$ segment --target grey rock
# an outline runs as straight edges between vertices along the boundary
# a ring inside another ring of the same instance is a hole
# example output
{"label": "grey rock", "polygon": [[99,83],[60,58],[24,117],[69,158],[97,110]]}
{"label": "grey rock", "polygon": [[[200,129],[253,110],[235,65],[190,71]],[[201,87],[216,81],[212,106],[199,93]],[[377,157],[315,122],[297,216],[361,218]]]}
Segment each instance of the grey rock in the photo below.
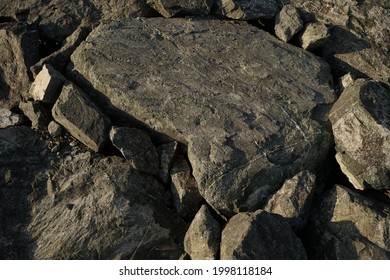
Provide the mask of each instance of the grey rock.
{"label": "grey rock", "polygon": [[285,42],[287,42],[293,37],[302,29],[304,25],[302,19],[301,19],[297,9],[291,5],[286,5],[280,11],[276,18],[275,25],[275,33],[278,38]]}
{"label": "grey rock", "polygon": [[225,227],[222,232],[221,245],[221,260],[249,260],[264,259],[273,260],[278,259],[293,260],[306,259],[306,254],[302,243],[292,230],[288,222],[279,216],[267,212],[262,209],[252,213],[248,212],[244,212],[237,214],[231,218]]}
{"label": "grey rock", "polygon": [[42,69],[36,77],[35,80],[31,86],[29,94],[31,95],[34,100],[41,101],[46,103],[50,103],[54,104],[60,94],[62,87],[66,80],[64,76],[50,65],[49,64],[45,64]]}
{"label": "grey rock", "polygon": [[313,258],[320,259],[346,259],[350,260],[357,259],[390,259],[390,242],[388,238],[388,234],[390,227],[390,209],[389,205],[377,200],[363,196],[357,192],[341,186],[335,186],[321,198],[321,200],[313,210],[308,235],[311,240],[309,247]]}
{"label": "grey rock", "polygon": [[300,232],[304,227],[307,221],[311,203],[316,187],[316,176],[308,171],[302,171],[290,179],[286,180],[282,187],[270,199],[264,209],[268,212],[281,215],[288,221],[295,232]]}
{"label": "grey rock", "polygon": [[23,119],[21,115],[17,114],[14,113],[9,110],[1,108],[0,109],[0,128],[5,128],[11,126],[17,125],[21,123],[22,123]]}
{"label": "grey rock", "polygon": [[197,183],[195,179],[191,173],[191,168],[188,164],[185,158],[179,157],[174,163],[170,172],[172,181],[171,188],[173,194],[174,202],[177,211],[181,216],[186,217],[193,217],[197,212],[202,199],[202,197],[199,193],[199,189]]}
{"label": "grey rock", "polygon": [[326,25],[320,22],[316,22],[312,23],[309,23],[304,29],[302,33],[299,38],[300,43],[301,47],[310,51],[316,50],[324,46],[324,45],[326,41],[330,36],[330,34]]}
{"label": "grey rock", "polygon": [[276,0],[215,0],[215,13],[221,15],[225,16],[232,19],[243,20],[251,20],[263,18],[272,18],[278,13],[279,9],[278,5]]}
{"label": "grey rock", "polygon": [[49,134],[53,137],[57,137],[61,135],[63,131],[62,126],[60,126],[57,122],[53,121],[51,121],[48,126],[48,130]]}
{"label": "grey rock", "polygon": [[98,151],[107,143],[110,126],[110,121],[106,116],[102,114],[93,102],[87,96],[83,91],[70,82],[66,82],[59,97],[52,110],[52,114],[55,121],[62,125],[73,136],[81,142],[93,150]]}
{"label": "grey rock", "polygon": [[212,216],[207,206],[203,205],[198,212],[192,221],[191,224],[186,233],[184,241],[184,246],[185,250],[190,256],[192,260],[213,260],[217,259],[217,255],[219,251],[219,246],[221,235],[221,229],[219,224]]}
{"label": "grey rock", "polygon": [[162,181],[164,184],[168,184],[170,181],[170,172],[173,162],[174,157],[177,149],[178,143],[174,141],[164,144],[163,144],[157,147],[157,150],[159,158],[160,166],[159,177]]}
{"label": "grey rock", "polygon": [[265,32],[243,22],[196,19],[176,19],[151,18],[102,24],[92,32],[88,38],[72,55],[68,74],[79,83],[91,88],[95,99],[110,112],[120,114],[122,120],[135,121],[145,127],[166,135],[177,141],[188,145],[188,156],[201,194],[212,207],[224,215],[230,215],[246,209],[256,210],[264,205],[268,197],[277,191],[286,179],[301,171],[319,169],[326,157],[331,140],[330,129],[324,124],[328,108],[335,101],[328,65],[310,53],[284,43]]}
{"label": "grey rock", "polygon": [[103,0],[92,0],[90,1],[100,12],[102,20],[116,20],[128,18],[147,16],[153,15],[152,11],[153,9],[148,6],[145,0],[109,0],[111,1]]}
{"label": "grey rock", "polygon": [[390,146],[389,142],[390,136],[390,93],[389,88],[373,81],[359,79],[347,87],[334,105],[329,116],[331,122],[335,140],[337,153],[336,158],[342,170],[348,177],[351,183],[358,189],[372,188],[379,189],[389,189],[390,183]]}
{"label": "grey rock", "polygon": [[154,8],[157,11],[166,18],[169,18],[179,13],[187,15],[208,15],[215,0],[195,0],[191,1],[177,0],[146,0],[147,4]]}
{"label": "grey rock", "polygon": [[155,147],[148,133],[140,129],[135,128],[117,127],[112,127],[109,136],[114,146],[119,149],[122,154],[130,163],[132,167],[142,172],[156,175],[159,171],[159,164],[158,155]]}
{"label": "grey rock", "polygon": [[52,117],[50,113],[50,109],[47,108],[42,102],[38,101],[28,101],[26,102],[21,102],[19,103],[19,107],[23,112],[26,117],[31,121],[31,127],[42,131],[47,131],[47,128],[49,123],[52,119]]}

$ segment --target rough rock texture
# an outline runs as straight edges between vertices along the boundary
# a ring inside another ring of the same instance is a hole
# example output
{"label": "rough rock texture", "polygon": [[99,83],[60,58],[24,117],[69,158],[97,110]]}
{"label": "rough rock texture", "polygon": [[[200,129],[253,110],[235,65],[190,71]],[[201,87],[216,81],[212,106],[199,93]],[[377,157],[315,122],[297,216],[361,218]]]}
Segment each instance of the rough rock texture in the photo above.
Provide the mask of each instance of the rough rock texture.
{"label": "rough rock texture", "polygon": [[31,86],[29,94],[31,95],[34,100],[38,100],[46,103],[50,103],[54,104],[56,101],[60,93],[61,93],[62,87],[66,80],[64,76],[50,65],[49,64],[45,64],[42,69],[36,77],[35,80]]}
{"label": "rough rock texture", "polygon": [[39,101],[28,101],[26,102],[21,102],[19,103],[19,107],[23,112],[26,117],[31,121],[31,127],[38,130],[47,131],[47,128],[49,123],[52,119],[50,112],[50,111],[44,104]]}
{"label": "rough rock texture", "polygon": [[156,175],[159,171],[159,164],[158,155],[155,147],[148,133],[140,129],[135,128],[117,127],[112,127],[109,136],[114,146],[119,149],[122,154],[130,163],[132,167],[142,172]]}
{"label": "rough rock texture", "polygon": [[341,186],[336,186],[322,197],[319,206],[314,209],[311,219],[312,224],[308,236],[312,240],[311,249],[312,258],[321,259],[390,259],[390,242],[388,235],[390,228],[390,210],[389,203],[385,204],[383,202],[365,197],[356,192]]}
{"label": "rough rock texture", "polygon": [[48,126],[48,130],[49,134],[53,137],[57,137],[61,135],[63,131],[62,126],[60,126],[57,122],[53,121],[51,121]]}
{"label": "rough rock texture", "polygon": [[16,107],[22,96],[26,97],[30,86],[30,76],[29,67],[38,61],[38,32],[34,29],[23,24],[0,24],[0,108],[9,109]]}
{"label": "rough rock texture", "polygon": [[278,214],[287,219],[295,232],[301,231],[304,227],[307,221],[312,199],[316,188],[316,176],[308,171],[303,171],[286,181],[276,194],[271,197],[264,209],[271,213]]}
{"label": "rough rock texture", "polygon": [[219,246],[221,235],[221,231],[219,223],[214,219],[206,205],[203,205],[198,212],[192,221],[191,224],[186,233],[184,241],[184,246],[185,250],[190,256],[192,260],[213,260],[217,259],[217,255],[219,251]]}
{"label": "rough rock texture", "polygon": [[108,118],[102,114],[96,106],[86,95],[83,91],[70,82],[66,82],[59,97],[52,110],[52,114],[55,121],[62,125],[72,135],[88,147],[95,151],[99,151],[104,146],[108,139],[108,135],[110,127],[110,122]]}
{"label": "rough rock texture", "polygon": [[159,177],[162,181],[163,183],[168,184],[170,181],[170,172],[173,162],[174,158],[178,145],[177,141],[174,141],[158,146],[157,149],[160,165]]}
{"label": "rough rock texture", "polygon": [[190,1],[180,0],[146,0],[147,4],[154,8],[157,11],[166,18],[169,18],[179,13],[187,15],[208,15],[215,0],[194,0]]}
{"label": "rough rock texture", "polygon": [[297,9],[291,5],[285,5],[281,10],[277,16],[275,22],[275,32],[276,36],[282,40],[282,41],[287,42],[294,36],[302,29],[304,25],[302,19],[301,19]]}
{"label": "rough rock texture", "polygon": [[301,47],[310,51],[316,50],[322,47],[326,42],[329,39],[330,35],[329,31],[325,24],[324,24],[320,22],[315,22],[313,23],[309,23],[304,29],[302,33],[299,38],[300,45]]}
{"label": "rough rock texture", "polygon": [[272,18],[278,13],[279,9],[277,1],[273,0],[215,0],[215,13],[221,15],[225,16],[232,19],[243,20],[250,20],[264,18]]}
{"label": "rough rock texture", "polygon": [[0,109],[0,128],[4,128],[20,124],[23,120],[22,116],[14,113],[9,110],[1,108]]}
{"label": "rough rock texture", "polygon": [[342,170],[348,177],[351,183],[358,189],[372,188],[379,189],[390,189],[390,89],[376,82],[359,79],[347,87],[334,105],[330,113],[329,117],[331,121],[335,140],[337,153],[336,158]]}
{"label": "rough rock texture", "polygon": [[221,245],[221,260],[247,260],[266,259],[270,260],[279,259],[289,260],[306,259],[306,254],[303,246],[301,242],[293,232],[288,222],[279,216],[261,210],[252,213],[246,212],[239,213],[231,218],[222,232]]}
{"label": "rough rock texture", "polygon": [[242,210],[259,208],[264,204],[268,196],[276,191],[286,179],[303,170],[312,170],[320,167],[330,145],[330,132],[321,122],[334,98],[330,83],[331,78],[328,66],[320,59],[295,47],[286,45],[263,31],[249,25],[215,20],[151,18],[103,24],[94,30],[83,44],[72,55],[69,74],[81,83],[95,87],[94,98],[109,111],[126,113],[146,126],[188,145],[188,155],[201,193],[210,205],[227,216]]}

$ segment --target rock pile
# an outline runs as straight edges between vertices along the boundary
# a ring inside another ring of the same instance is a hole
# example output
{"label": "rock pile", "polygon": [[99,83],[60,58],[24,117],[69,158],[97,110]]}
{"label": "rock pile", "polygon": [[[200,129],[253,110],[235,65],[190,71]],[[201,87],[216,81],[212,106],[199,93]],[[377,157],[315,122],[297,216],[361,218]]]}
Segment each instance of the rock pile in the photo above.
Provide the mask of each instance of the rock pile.
{"label": "rock pile", "polygon": [[226,0],[170,1],[161,0],[105,1],[0,1],[0,225],[0,259],[385,259],[390,259],[390,245],[387,237],[390,227],[390,86],[388,26],[385,22],[390,8],[385,2],[359,1],[275,1]]}

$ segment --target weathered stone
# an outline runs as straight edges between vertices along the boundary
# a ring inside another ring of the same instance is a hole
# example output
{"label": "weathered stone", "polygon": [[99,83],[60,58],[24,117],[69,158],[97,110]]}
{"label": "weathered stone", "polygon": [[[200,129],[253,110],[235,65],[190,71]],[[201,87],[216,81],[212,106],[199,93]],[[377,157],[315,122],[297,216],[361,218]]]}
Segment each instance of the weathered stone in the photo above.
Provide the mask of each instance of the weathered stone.
{"label": "weathered stone", "polygon": [[178,144],[176,141],[171,142],[166,144],[163,144],[157,147],[157,151],[159,156],[160,167],[159,176],[163,183],[168,184],[170,181],[170,172]]}
{"label": "weathered stone", "polygon": [[53,137],[57,137],[61,135],[62,133],[62,126],[60,126],[57,122],[53,121],[51,121],[48,126],[48,130],[49,134]]}
{"label": "weathered stone", "polygon": [[1,108],[0,109],[0,128],[4,128],[20,124],[23,120],[22,116],[14,113],[9,110]]}
{"label": "weathered stone", "polygon": [[208,15],[213,4],[214,0],[194,0],[190,1],[178,0],[146,0],[147,4],[154,8],[157,11],[166,18],[169,18],[179,13],[187,15]]}
{"label": "weathered stone", "polygon": [[102,114],[96,106],[86,95],[83,91],[70,82],[66,82],[59,97],[52,110],[52,114],[55,121],[62,125],[72,135],[81,142],[93,150],[98,151],[104,146],[108,139],[108,135],[110,127],[110,122],[108,118]]}
{"label": "weathered stone", "polygon": [[201,195],[200,195],[197,183],[195,179],[191,173],[191,168],[188,164],[185,158],[179,157],[174,163],[170,172],[172,182],[171,187],[174,199],[174,203],[177,211],[181,216],[186,217],[192,217],[195,215],[199,208],[200,203],[202,199]]}
{"label": "weathered stone", "polygon": [[334,98],[329,69],[326,63],[308,52],[286,44],[257,28],[242,22],[196,19],[176,19],[151,18],[102,24],[92,32],[88,38],[72,55],[68,74],[80,83],[93,88],[94,98],[113,113],[120,113],[122,120],[128,115],[128,121],[136,120],[148,128],[167,135],[177,141],[188,145],[188,156],[201,194],[209,204],[223,214],[228,215],[247,209],[254,210],[264,205],[268,197],[277,191],[285,180],[302,171],[318,169],[326,157],[331,140],[329,128],[322,123]]}
{"label": "weathered stone", "polygon": [[341,84],[344,89],[346,88],[353,83],[355,79],[354,78],[352,74],[351,73],[347,73],[349,74],[346,74],[340,78],[340,80]]}
{"label": "weathered stone", "polygon": [[299,38],[300,43],[301,47],[310,51],[320,49],[318,48],[324,47],[323,46],[330,36],[330,34],[326,25],[320,22],[316,22],[314,23],[309,23],[305,28]]}
{"label": "weathered stone", "polygon": [[26,102],[21,102],[19,103],[19,107],[23,112],[26,117],[31,121],[31,127],[35,129],[46,131],[49,123],[52,119],[50,112],[50,108],[49,110],[44,104],[39,101],[28,101]]}
{"label": "weathered stone", "polygon": [[112,20],[116,20],[135,17],[140,17],[153,15],[152,14],[153,9],[148,6],[145,0],[109,0],[111,1],[103,0],[91,0],[91,2],[100,12],[103,19]]}
{"label": "weathered stone", "polygon": [[303,246],[301,242],[293,232],[289,224],[279,216],[261,210],[252,213],[244,212],[237,214],[231,218],[222,232],[221,245],[221,260],[247,260],[266,259],[270,260],[277,259],[287,259],[291,260],[306,259],[306,254]]}
{"label": "weathered stone", "polygon": [[336,158],[341,167],[342,171],[347,175],[351,183],[358,189],[372,188],[379,189],[390,189],[390,183],[390,93],[389,88],[375,82],[361,79],[359,79],[347,87],[343,92],[338,100],[334,105],[330,113],[329,117],[331,121],[335,140],[337,153]]}
{"label": "weathered stone", "polygon": [[11,24],[0,24],[0,99],[0,107],[6,109],[10,109],[17,106],[22,96],[26,98],[30,85],[30,76],[29,67],[38,60],[38,32],[32,28],[22,24],[21,25]]}
{"label": "weathered stone", "polygon": [[280,11],[276,18],[275,25],[275,33],[278,38],[285,42],[287,42],[299,32],[304,26],[297,9],[291,5],[286,5]]}
{"label": "weathered stone", "polygon": [[221,235],[221,231],[219,223],[213,218],[208,209],[207,206],[203,205],[198,212],[191,223],[190,227],[189,227],[185,236],[184,242],[184,246],[185,250],[190,256],[192,260],[213,260],[217,259],[217,255],[219,251],[219,247]]}
{"label": "weathered stone", "polygon": [[117,127],[112,127],[109,135],[112,143],[115,147],[119,149],[122,154],[130,163],[132,167],[142,172],[156,175],[159,171],[159,164],[158,155],[155,147],[148,133],[140,129],[135,128]]}
{"label": "weathered stone", "polygon": [[215,0],[215,13],[221,15],[225,16],[232,19],[243,20],[251,20],[263,18],[272,18],[278,13],[279,9],[278,5],[276,0]]}
{"label": "weathered stone", "polygon": [[31,86],[30,90],[30,94],[34,100],[41,101],[47,103],[55,103],[62,89],[62,87],[66,80],[64,76],[50,65],[46,64],[36,77],[35,80]]}
{"label": "weathered stone", "polygon": [[320,203],[313,210],[313,214],[311,218],[311,225],[307,236],[311,241],[309,246],[312,258],[319,259],[390,259],[390,242],[388,236],[390,228],[390,209],[389,204],[363,196],[357,192],[341,186],[336,186],[322,197]]}
{"label": "weathered stone", "polygon": [[316,188],[316,176],[308,171],[302,171],[292,178],[286,181],[276,194],[271,197],[264,209],[268,212],[281,215],[288,221],[295,232],[300,232],[304,227],[307,221],[311,202]]}

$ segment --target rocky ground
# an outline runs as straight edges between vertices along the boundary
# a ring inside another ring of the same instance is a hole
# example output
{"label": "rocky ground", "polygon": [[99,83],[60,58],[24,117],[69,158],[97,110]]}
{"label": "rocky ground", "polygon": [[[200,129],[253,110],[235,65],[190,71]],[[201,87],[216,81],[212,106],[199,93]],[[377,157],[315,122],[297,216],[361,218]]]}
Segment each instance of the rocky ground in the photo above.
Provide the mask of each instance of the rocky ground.
{"label": "rocky ground", "polygon": [[388,1],[221,0],[109,0],[36,0],[18,1],[0,0],[0,259],[390,259],[390,6]]}

